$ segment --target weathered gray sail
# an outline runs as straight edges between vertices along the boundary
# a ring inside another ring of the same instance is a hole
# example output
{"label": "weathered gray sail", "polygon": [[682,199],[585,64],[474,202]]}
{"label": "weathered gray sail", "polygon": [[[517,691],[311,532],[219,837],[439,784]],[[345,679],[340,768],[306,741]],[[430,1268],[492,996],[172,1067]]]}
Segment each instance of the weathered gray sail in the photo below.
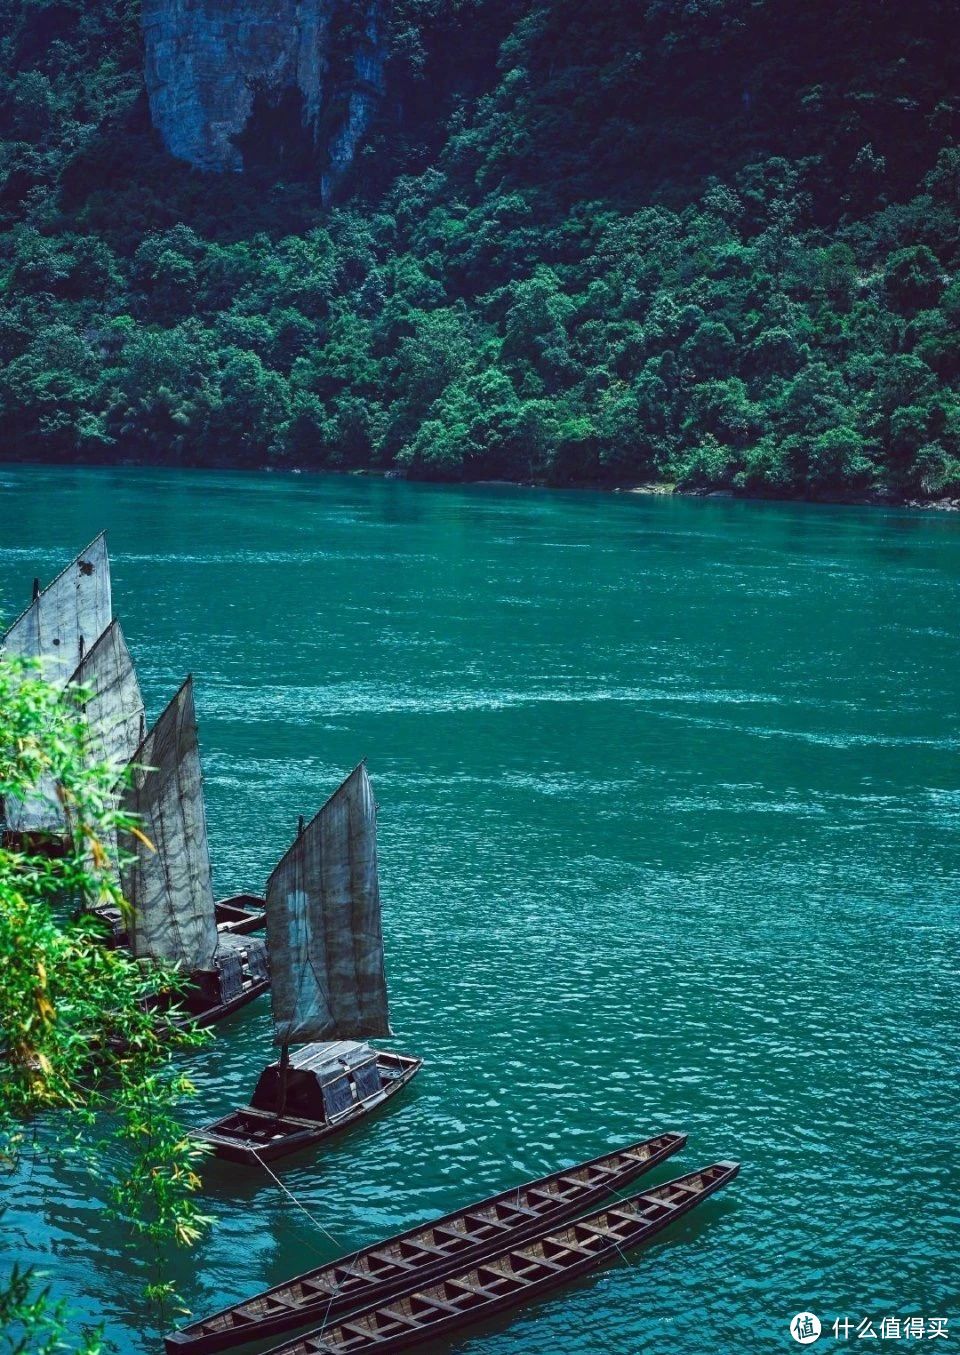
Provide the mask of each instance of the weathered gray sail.
{"label": "weathered gray sail", "polygon": [[309,823],[274,870],[267,884],[267,938],[271,970],[275,1042],[280,1045],[318,1040],[369,1038],[389,1035],[376,850],[376,806],[366,769],[361,763]]}
{"label": "weathered gray sail", "polygon": [[2,648],[8,656],[42,659],[44,677],[56,686],[65,686],[82,660],[84,653],[94,646],[112,620],[111,582],[105,535],[101,534],[39,594],[8,630],[2,640]]}
{"label": "weathered gray sail", "polygon": [[125,835],[121,844],[135,859],[121,868],[121,886],[132,911],[129,933],[132,954],[178,964],[188,971],[211,967],[217,947],[217,934],[206,830],[192,681],[189,676],[135,753],[132,783],[123,789],[121,808],[140,817],[139,827],[152,846],[131,835]]}
{"label": "weathered gray sail", "polygon": [[[3,636],[0,647],[7,656],[42,660],[43,676],[55,686],[65,687],[87,650],[94,646],[111,621],[111,582],[105,535],[101,534],[37,596]],[[45,776],[32,794],[22,800],[7,799],[3,808],[7,828],[20,833],[67,831],[54,780]]]}
{"label": "weathered gray sail", "polygon": [[115,619],[85,656],[71,679],[71,684],[85,689],[89,694],[82,707],[87,729],[87,759],[90,764],[109,764],[119,773],[133,758],[144,737],[144,705],[135,669],[119,623]]}

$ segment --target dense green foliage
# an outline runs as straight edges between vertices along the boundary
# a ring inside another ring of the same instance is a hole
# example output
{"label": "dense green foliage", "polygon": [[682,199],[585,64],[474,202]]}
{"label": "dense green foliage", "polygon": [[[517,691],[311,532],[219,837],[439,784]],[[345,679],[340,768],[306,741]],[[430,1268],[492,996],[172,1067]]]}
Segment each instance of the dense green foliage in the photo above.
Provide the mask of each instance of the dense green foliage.
{"label": "dense green foliage", "polygon": [[339,207],[322,213],[311,182],[279,183],[262,168],[241,177],[203,177],[164,155],[148,124],[133,0],[0,0],[2,126],[0,388],[6,455],[335,467],[398,466],[417,476],[540,478],[559,484],[669,480],[759,494],[932,496],[960,490],[960,280],[957,276],[960,164],[954,7],[943,0],[845,0],[796,6],[777,0],[557,0],[537,6],[499,0],[404,0],[393,8],[390,110],[373,132]]}
{"label": "dense green foliage", "polygon": [[[56,691],[21,662],[0,658],[0,796],[8,803],[55,792],[73,832],[69,850],[59,857],[0,846],[0,1168],[14,1167],[24,1154],[64,1150],[106,1184],[112,1215],[148,1251],[155,1273],[147,1293],[162,1306],[173,1295],[162,1264],[168,1243],[190,1245],[198,1239],[205,1221],[193,1199],[199,1150],[186,1136],[175,1115],[178,1102],[192,1090],[188,1079],[172,1061],[175,1050],[200,1043],[204,1035],[173,1030],[144,1000],[176,980],[158,968],[146,971],[127,953],[104,945],[103,925],[83,911],[92,901],[124,906],[116,880],[115,843],[118,830],[137,831],[134,821],[116,807],[116,770],[92,764],[85,750],[86,727],[75,701],[82,693]],[[64,1314],[34,1283],[29,1271],[0,1274],[0,1350],[59,1350]],[[27,1134],[41,1112],[49,1117],[47,1132]]]}
{"label": "dense green foliage", "polygon": [[104,1355],[106,1347],[99,1332],[85,1331],[77,1338],[76,1325],[65,1302],[53,1300],[49,1288],[33,1270],[21,1268],[15,1265],[0,1286],[0,1350],[5,1355],[60,1355],[71,1350],[76,1355]]}

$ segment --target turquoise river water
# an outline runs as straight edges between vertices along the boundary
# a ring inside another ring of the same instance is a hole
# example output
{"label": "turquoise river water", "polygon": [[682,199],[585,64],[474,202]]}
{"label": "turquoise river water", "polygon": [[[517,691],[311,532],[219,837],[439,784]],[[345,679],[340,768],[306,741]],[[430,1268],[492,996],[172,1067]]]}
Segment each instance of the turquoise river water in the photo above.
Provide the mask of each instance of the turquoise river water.
{"label": "turquoise river water", "polygon": [[[651,1182],[724,1157],[743,1162],[737,1182],[642,1251],[547,1300],[430,1350],[486,1355],[664,1355],[793,1350],[788,1323],[800,1309],[820,1315],[830,1350],[861,1341],[834,1337],[834,1319],[947,1318],[950,1344],[960,1342],[957,1252],[958,891],[960,887],[960,518],[914,512],[412,485],[341,477],[0,468],[0,607],[8,619],[26,603],[34,574],[49,578],[103,526],[108,530],[116,603],[154,718],[187,671],[195,674],[217,892],[260,888],[297,827],[365,755],[379,800],[384,928],[396,1047],[423,1055],[425,1069],[389,1112],[329,1147],[279,1164],[284,1184],[324,1226],[316,1230],[269,1178],[218,1162],[205,1169],[205,1204],[218,1222],[196,1253],[177,1262],[179,1288],[198,1315],[337,1254],[518,1182],[666,1128],[688,1131],[690,1142]],[[0,1183],[2,1259],[38,1262],[83,1322],[101,1322],[122,1355],[159,1350],[156,1328],[139,1293],[149,1276],[80,1170],[43,1152],[57,1126],[47,1124],[19,1174]],[[268,997],[218,1027],[215,1043],[191,1061],[199,1093],[188,1114],[197,1123],[246,1100],[269,1051]]]}

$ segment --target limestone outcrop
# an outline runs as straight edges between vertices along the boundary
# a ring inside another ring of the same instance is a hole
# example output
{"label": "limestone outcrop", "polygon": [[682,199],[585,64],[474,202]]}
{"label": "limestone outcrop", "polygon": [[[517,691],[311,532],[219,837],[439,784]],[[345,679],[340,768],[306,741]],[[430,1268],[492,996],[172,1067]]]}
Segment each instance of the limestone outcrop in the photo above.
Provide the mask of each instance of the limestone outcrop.
{"label": "limestone outcrop", "polygon": [[385,0],[204,0],[143,0],[142,13],[146,60],[146,81],[152,119],[170,153],[203,170],[240,172],[254,163],[295,164],[298,172],[315,174],[325,201],[334,194],[383,98],[386,57]]}

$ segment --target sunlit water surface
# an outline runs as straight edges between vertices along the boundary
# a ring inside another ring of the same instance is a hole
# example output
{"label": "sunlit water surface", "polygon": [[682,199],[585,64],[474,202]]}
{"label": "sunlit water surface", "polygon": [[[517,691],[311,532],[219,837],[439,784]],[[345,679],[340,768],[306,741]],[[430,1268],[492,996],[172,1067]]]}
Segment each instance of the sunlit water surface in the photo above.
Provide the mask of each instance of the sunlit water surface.
{"label": "sunlit water surface", "polygon": [[[823,1317],[946,1315],[960,1328],[956,1299],[958,994],[955,921],[960,876],[959,519],[905,512],[417,486],[336,478],[3,468],[0,472],[0,606],[9,619],[26,601],[34,574],[47,578],[102,527],[108,529],[116,603],[154,718],[188,670],[195,675],[217,891],[258,890],[297,826],[364,755],[378,792],[385,935],[396,1047],[423,1055],[426,1068],[390,1112],[329,1147],[281,1163],[282,1181],[324,1226],[318,1231],[266,1175],[215,1162],[205,1171],[205,1204],[218,1221],[207,1241],[175,1267],[181,1292],[196,1314],[501,1188],[665,1128],[688,1131],[689,1147],[652,1180],[729,1156],[743,1161],[738,1182],[645,1250],[538,1305],[457,1338],[452,1348],[487,1355],[786,1351],[790,1316],[807,1307]],[[150,1268],[129,1249],[90,1178],[50,1154],[51,1126],[40,1127],[39,1150],[3,1188],[5,1257],[40,1263],[83,1321],[100,1322],[123,1354],[159,1349],[155,1324],[139,1295]],[[198,1122],[246,1100],[269,1051],[269,998],[222,1024],[210,1049],[192,1060]]]}

